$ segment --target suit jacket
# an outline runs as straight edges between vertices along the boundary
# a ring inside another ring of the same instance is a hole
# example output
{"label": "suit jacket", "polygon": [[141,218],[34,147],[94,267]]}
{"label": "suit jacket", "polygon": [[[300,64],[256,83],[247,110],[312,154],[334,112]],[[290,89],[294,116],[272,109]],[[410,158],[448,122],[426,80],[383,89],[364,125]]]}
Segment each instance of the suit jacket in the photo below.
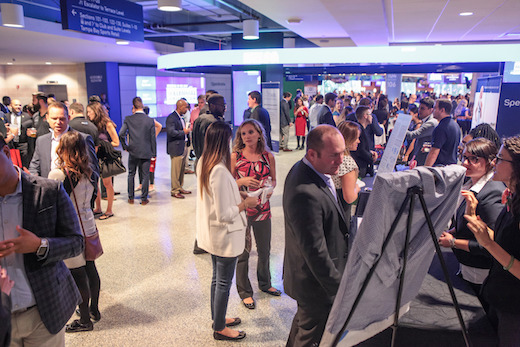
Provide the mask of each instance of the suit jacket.
{"label": "suit jacket", "polygon": [[338,289],[347,258],[348,230],[346,219],[343,210],[338,203],[321,177],[301,160],[293,166],[288,175],[285,182],[283,198],[283,207],[285,218],[285,250],[283,276],[285,292],[296,301],[315,306],[332,303]]}
{"label": "suit jacket", "polygon": [[[486,249],[478,244],[472,231],[467,226],[467,221],[464,217],[466,206],[465,198],[456,212],[456,223],[454,237],[457,238],[469,240],[469,246],[470,252],[453,248],[454,253],[460,263],[473,267],[485,269],[489,269],[492,264],[492,258]],[[501,202],[501,197],[505,187],[504,183],[490,180],[484,186],[476,196],[478,203],[476,211],[476,215],[480,216],[485,223],[493,230],[495,230],[495,223],[504,206]]]}
{"label": "suit jacket", "polygon": [[[51,147],[52,133],[49,133],[36,138],[36,145],[32,160],[29,166],[29,170],[32,174],[47,178],[48,175],[51,169]],[[99,176],[99,166],[98,159],[96,154],[93,140],[91,136],[80,132],[87,144],[90,160],[95,173]],[[71,131],[70,126],[68,131]]]}
{"label": "suit jacket", "polygon": [[[33,127],[33,120],[31,116],[27,113],[23,112],[21,112],[21,126],[19,132],[19,139],[18,143],[27,143],[29,138],[27,135],[27,129]],[[10,124],[12,124],[14,116],[13,112],[8,114],[7,115],[7,119]]]}
{"label": "suit jacket", "polygon": [[173,111],[166,119],[167,141],[167,153],[171,156],[183,156],[186,144],[186,135],[183,130],[184,129],[181,117],[177,111]]}
{"label": "suit jacket", "polygon": [[290,106],[287,100],[283,99],[282,99],[280,103],[281,110],[280,115],[280,126],[281,128],[287,126],[292,122],[291,119],[291,115]]}
{"label": "suit jacket", "polygon": [[60,182],[26,174],[22,172],[23,218],[23,228],[29,230],[39,237],[47,238],[49,243],[49,250],[47,256],[44,260],[38,260],[35,253],[24,254],[25,271],[34,295],[39,313],[44,324],[50,333],[54,334],[60,331],[73,314],[77,304],[81,302],[80,296],[73,278],[62,260],[73,257],[81,253],[84,248],[84,241],[76,212],[72,203]]}
{"label": "suit jacket", "polygon": [[271,126],[270,117],[268,111],[264,108],[260,106],[257,106],[252,110],[250,118],[256,120],[262,124],[263,128],[264,128],[268,147],[272,150],[271,131]]}
{"label": "suit jacket", "polygon": [[[126,117],[119,132],[119,138],[123,149],[128,151],[133,157],[141,159],[151,159],[152,157],[156,157],[156,145],[155,124],[153,120],[143,112],[138,112]],[[127,134],[128,136],[128,144],[127,141]]]}
{"label": "suit jacket", "polygon": [[373,163],[372,156],[370,150],[370,145],[369,136],[367,133],[370,126],[368,124],[367,128],[363,128],[363,126],[356,120],[355,122],[359,124],[361,129],[360,142],[356,151],[352,151],[351,154],[359,168],[361,172],[363,168],[367,168]]}
{"label": "suit jacket", "polygon": [[325,107],[325,112],[322,112],[319,116],[318,121],[318,125],[323,124],[327,124],[331,125],[335,127],[336,125],[334,121],[332,113],[330,109],[326,104]]}

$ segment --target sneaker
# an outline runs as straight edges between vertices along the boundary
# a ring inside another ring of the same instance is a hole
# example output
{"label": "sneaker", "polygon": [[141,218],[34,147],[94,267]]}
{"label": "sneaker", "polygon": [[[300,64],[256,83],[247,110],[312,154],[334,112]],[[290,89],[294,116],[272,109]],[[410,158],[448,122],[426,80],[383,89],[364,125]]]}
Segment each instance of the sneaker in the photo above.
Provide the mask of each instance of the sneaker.
{"label": "sneaker", "polygon": [[70,333],[80,332],[87,331],[92,331],[93,329],[93,324],[94,323],[90,322],[86,324],[81,323],[79,319],[77,319],[72,322],[73,323],[67,324],[65,332]]}

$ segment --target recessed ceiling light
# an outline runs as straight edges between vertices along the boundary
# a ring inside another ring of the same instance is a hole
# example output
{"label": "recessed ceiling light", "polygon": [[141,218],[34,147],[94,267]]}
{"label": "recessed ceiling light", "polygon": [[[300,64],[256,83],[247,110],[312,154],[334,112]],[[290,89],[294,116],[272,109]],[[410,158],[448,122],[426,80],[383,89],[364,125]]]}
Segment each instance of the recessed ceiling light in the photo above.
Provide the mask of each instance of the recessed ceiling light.
{"label": "recessed ceiling light", "polygon": [[162,11],[173,12],[181,11],[182,9],[182,0],[158,0],[158,9]]}
{"label": "recessed ceiling light", "polygon": [[50,62],[45,62],[46,65],[52,65],[52,63]]}
{"label": "recessed ceiling light", "polygon": [[13,65],[13,63],[12,62],[8,62],[7,65]]}
{"label": "recessed ceiling light", "polygon": [[119,45],[129,45],[130,42],[127,40],[120,39],[116,39],[116,44]]}
{"label": "recessed ceiling light", "polygon": [[459,16],[470,16],[474,14],[473,12],[463,12],[459,13]]}
{"label": "recessed ceiling light", "polygon": [[288,18],[287,21],[288,24],[300,24],[302,21],[302,19],[297,17],[290,17],[292,18]]}
{"label": "recessed ceiling light", "polygon": [[442,44],[438,43],[436,44],[434,45],[436,46],[442,46]]}

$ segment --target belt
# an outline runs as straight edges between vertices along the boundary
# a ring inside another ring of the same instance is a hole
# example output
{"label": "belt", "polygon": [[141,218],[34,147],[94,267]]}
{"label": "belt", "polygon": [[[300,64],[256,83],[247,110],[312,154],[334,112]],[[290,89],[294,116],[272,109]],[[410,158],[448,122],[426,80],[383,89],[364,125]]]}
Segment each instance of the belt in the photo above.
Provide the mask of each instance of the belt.
{"label": "belt", "polygon": [[12,312],[12,315],[23,313],[31,309],[36,307],[36,305],[32,305],[32,306],[26,308],[22,308],[18,310]]}

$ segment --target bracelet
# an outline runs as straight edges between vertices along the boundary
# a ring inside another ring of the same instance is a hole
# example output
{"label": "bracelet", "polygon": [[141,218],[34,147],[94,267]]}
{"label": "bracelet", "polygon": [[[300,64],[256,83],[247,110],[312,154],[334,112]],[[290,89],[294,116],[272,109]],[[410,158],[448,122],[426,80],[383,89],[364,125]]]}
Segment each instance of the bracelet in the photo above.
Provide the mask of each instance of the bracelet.
{"label": "bracelet", "polygon": [[450,247],[452,248],[456,248],[455,242],[456,240],[456,238],[451,238],[449,241]]}
{"label": "bracelet", "polygon": [[511,257],[510,261],[508,265],[503,267],[503,268],[505,271],[509,271],[512,267],[514,263],[515,258],[514,255],[511,255]]}

